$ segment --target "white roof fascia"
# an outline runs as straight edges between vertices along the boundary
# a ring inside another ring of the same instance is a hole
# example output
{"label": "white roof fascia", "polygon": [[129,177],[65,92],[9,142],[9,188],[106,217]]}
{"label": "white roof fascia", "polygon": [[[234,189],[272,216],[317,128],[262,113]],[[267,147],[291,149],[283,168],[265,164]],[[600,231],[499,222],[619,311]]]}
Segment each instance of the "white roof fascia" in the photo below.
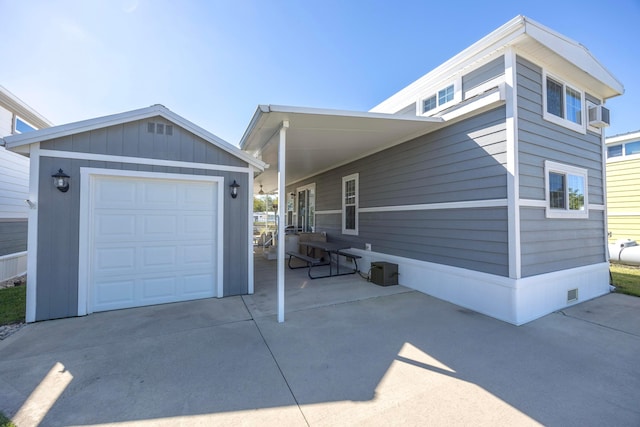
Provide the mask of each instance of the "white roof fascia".
{"label": "white roof fascia", "polygon": [[9,149],[13,149],[23,146],[56,138],[63,137],[119,124],[160,116],[189,131],[233,155],[246,161],[260,170],[264,169],[264,163],[256,159],[215,135],[185,119],[161,105],[157,104],[149,107],[116,114],[38,130],[22,134],[4,137],[5,146]]}
{"label": "white roof fascia", "polygon": [[607,146],[608,145],[635,140],[640,140],[640,131],[633,131],[635,132],[631,132],[606,138],[605,142]]}
{"label": "white roof fascia", "polygon": [[623,85],[582,45],[524,16],[519,15],[480,40],[462,51],[433,70],[374,107],[369,111],[393,113],[398,111],[418,99],[429,86],[440,84],[458,74],[479,60],[509,45],[514,45],[523,37],[529,37],[537,41],[612,89],[614,93],[620,94],[624,92]]}
{"label": "white roof fascia", "polygon": [[0,84],[0,104],[3,104],[7,106],[9,110],[13,112],[37,128],[45,128],[53,126],[53,123],[32,108]]}

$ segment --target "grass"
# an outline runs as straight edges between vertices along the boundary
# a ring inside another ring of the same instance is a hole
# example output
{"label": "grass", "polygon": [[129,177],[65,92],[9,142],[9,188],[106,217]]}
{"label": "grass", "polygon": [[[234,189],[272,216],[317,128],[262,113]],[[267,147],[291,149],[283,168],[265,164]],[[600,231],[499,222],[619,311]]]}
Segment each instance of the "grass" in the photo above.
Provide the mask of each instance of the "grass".
{"label": "grass", "polygon": [[16,427],[14,423],[1,412],[0,413],[0,427]]}
{"label": "grass", "polygon": [[616,292],[630,295],[640,297],[640,267],[617,264],[612,263],[610,269],[613,279],[613,284],[617,288]]}
{"label": "grass", "polygon": [[21,286],[13,287],[2,289],[0,289],[0,325],[4,325],[16,323],[24,322],[25,318],[26,300],[26,286]]}

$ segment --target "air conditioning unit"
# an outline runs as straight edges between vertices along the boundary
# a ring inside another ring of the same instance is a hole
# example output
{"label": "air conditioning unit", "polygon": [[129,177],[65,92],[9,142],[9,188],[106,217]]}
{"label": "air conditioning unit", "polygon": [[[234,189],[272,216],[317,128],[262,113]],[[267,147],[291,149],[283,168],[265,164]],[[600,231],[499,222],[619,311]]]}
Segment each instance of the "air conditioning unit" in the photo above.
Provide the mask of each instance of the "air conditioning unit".
{"label": "air conditioning unit", "polygon": [[589,126],[600,128],[606,127],[610,125],[610,113],[608,109],[601,105],[588,108]]}

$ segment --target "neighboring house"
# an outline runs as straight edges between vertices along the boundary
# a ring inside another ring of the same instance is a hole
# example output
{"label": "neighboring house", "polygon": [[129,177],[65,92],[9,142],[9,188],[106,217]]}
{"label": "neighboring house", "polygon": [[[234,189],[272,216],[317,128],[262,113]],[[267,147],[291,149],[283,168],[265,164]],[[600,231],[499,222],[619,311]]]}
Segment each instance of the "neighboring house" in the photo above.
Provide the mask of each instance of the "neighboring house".
{"label": "neighboring house", "polygon": [[[28,206],[25,200],[29,198],[29,160],[24,156],[8,151],[0,145],[0,170],[2,174],[0,181],[0,281],[21,275],[26,271],[27,259],[27,224]],[[50,122],[2,86],[0,86],[0,137],[24,133],[51,126]]]}
{"label": "neighboring house", "polygon": [[607,197],[609,242],[613,243],[620,239],[628,239],[640,241],[640,130],[620,135],[613,136],[606,139],[607,156],[606,171],[606,191]]}
{"label": "neighboring house", "polygon": [[[305,231],[327,232],[328,239],[347,242],[362,259],[365,273],[373,260],[397,263],[400,284],[514,324],[521,324],[557,310],[610,292],[606,248],[604,128],[609,120],[605,100],[623,94],[623,85],[582,45],[520,15],[367,112],[351,112],[278,106],[259,106],[239,146],[272,166],[255,180],[254,186],[288,195],[288,203],[279,203],[280,216]],[[280,293],[284,285],[284,254],[280,251],[278,285]],[[284,321],[284,298],[280,298],[278,320]],[[284,234],[280,232],[279,248],[284,247]]]}
{"label": "neighboring house", "polygon": [[[147,108],[50,128],[4,138],[7,148],[30,156],[31,178],[30,198],[34,206],[29,212],[28,278],[26,321],[33,321],[83,315],[93,312],[162,303],[249,293],[253,292],[252,215],[253,200],[251,188],[254,172],[263,170],[265,164],[158,104]],[[62,175],[62,182],[52,180],[52,175]]]}

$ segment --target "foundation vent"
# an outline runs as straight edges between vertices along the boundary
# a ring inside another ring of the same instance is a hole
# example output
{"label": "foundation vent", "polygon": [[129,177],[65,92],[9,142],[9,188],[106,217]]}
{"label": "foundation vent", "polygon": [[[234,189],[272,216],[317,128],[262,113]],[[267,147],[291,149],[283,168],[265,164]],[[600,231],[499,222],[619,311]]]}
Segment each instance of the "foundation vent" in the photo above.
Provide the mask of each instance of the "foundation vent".
{"label": "foundation vent", "polygon": [[572,289],[567,291],[567,302],[573,302],[578,300],[578,289],[576,288],[577,289]]}

